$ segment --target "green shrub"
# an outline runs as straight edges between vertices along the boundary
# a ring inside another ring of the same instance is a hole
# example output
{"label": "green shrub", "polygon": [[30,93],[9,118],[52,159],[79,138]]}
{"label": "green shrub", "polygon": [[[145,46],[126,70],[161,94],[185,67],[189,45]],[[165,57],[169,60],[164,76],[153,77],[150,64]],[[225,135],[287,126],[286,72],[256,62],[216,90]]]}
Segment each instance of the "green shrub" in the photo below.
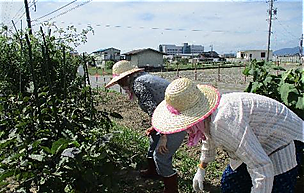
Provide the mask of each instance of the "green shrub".
{"label": "green shrub", "polygon": [[270,63],[267,63],[263,61],[258,61],[254,60],[247,66],[243,72],[244,75],[249,76],[249,75],[253,76],[253,81],[249,83],[249,84],[245,91],[260,94],[274,99],[283,103],[294,112],[301,118],[304,119],[304,70],[300,68],[296,69],[285,70],[284,68],[275,66]]}
{"label": "green shrub", "polygon": [[97,111],[93,104],[98,102],[90,86],[86,86],[84,77],[76,76],[77,67],[87,62],[86,56],[76,56],[69,54],[73,49],[70,44],[77,44],[76,39],[85,40],[86,31],[82,31],[81,36],[74,33],[75,29],[70,27],[63,31],[59,30],[60,37],[45,35],[42,31],[32,36],[26,36],[20,32],[19,36],[15,35],[11,37],[0,35],[0,127],[0,192],[6,192],[9,184],[14,184],[14,192],[29,192],[34,189],[38,192],[109,192],[115,183],[112,177],[117,163],[109,150],[108,144],[113,135],[108,131],[112,126],[108,112]]}

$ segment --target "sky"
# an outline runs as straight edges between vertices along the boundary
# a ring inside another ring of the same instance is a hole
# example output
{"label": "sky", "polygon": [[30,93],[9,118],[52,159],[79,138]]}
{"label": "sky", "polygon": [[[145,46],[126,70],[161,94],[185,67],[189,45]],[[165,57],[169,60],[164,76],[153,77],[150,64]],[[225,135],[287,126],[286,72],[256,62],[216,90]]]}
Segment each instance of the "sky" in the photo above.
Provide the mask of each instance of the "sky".
{"label": "sky", "polygon": [[[124,53],[135,49],[152,48],[158,50],[159,44],[171,44],[181,46],[185,43],[204,46],[204,51],[208,51],[212,48],[220,54],[233,53],[242,50],[267,49],[269,28],[268,21],[269,16],[268,12],[269,4],[266,0],[206,0],[182,1],[168,0],[152,0],[134,1],[116,0],[110,1],[86,0],[35,0],[35,7],[32,0],[28,0],[30,7],[30,15],[34,31],[38,31],[40,24],[48,20],[55,23],[57,27],[66,27],[73,24],[80,31],[89,25],[94,29],[94,34],[89,34],[87,43],[76,48],[78,52],[85,52],[90,53],[96,50],[114,47]],[[272,21],[271,50],[298,46],[303,33],[303,0],[276,0],[273,5],[277,10],[277,14]],[[20,29],[21,23],[26,28],[26,23],[24,11],[24,2],[20,0],[0,0],[1,5],[0,14],[0,24],[12,26],[12,19]]]}

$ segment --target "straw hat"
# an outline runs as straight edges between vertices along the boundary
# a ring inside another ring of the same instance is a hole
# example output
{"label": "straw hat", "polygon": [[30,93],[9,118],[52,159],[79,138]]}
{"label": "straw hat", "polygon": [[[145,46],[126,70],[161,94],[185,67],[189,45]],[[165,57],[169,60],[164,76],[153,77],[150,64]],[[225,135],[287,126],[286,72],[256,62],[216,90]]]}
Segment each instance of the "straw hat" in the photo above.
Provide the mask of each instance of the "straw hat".
{"label": "straw hat", "polygon": [[211,86],[207,85],[196,85],[189,79],[185,78],[177,79],[170,83],[165,92],[165,99],[158,105],[153,114],[152,119],[152,124],[155,129],[159,132],[165,134],[169,134],[179,132],[185,130],[190,127],[206,118],[214,111],[215,111],[219,103],[220,97],[218,90]]}
{"label": "straw hat", "polygon": [[122,60],[117,62],[113,65],[112,71],[113,77],[111,81],[105,86],[107,88],[115,84],[121,79],[131,74],[137,72],[145,70],[143,69],[132,66],[130,62],[126,60]]}

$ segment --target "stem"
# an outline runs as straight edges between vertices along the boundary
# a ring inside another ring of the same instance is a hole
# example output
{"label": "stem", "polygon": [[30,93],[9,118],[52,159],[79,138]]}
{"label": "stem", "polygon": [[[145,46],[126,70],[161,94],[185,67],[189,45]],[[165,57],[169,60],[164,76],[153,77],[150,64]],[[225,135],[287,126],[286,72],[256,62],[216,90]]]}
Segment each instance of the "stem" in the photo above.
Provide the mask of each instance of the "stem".
{"label": "stem", "polygon": [[38,89],[36,79],[37,81],[36,76],[34,69],[32,53],[31,42],[30,44],[29,38],[27,34],[25,34],[26,40],[28,46],[29,62],[32,76],[34,88],[34,93],[36,105],[38,109],[38,111],[40,123],[43,129],[43,123],[41,113],[40,105],[39,103],[37,89]]}

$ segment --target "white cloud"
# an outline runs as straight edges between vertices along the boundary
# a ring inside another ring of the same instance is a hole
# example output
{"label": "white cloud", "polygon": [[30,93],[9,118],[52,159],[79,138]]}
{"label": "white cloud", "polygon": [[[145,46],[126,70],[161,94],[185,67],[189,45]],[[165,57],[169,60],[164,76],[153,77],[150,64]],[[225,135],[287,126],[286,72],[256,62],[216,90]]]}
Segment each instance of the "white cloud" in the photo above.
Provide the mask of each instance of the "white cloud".
{"label": "white cloud", "polygon": [[[221,53],[246,49],[266,49],[268,30],[267,14],[268,4],[264,1],[223,0],[223,1],[216,0],[212,1],[196,0],[192,2],[178,1],[160,1],[158,0],[146,2],[134,1],[124,1],[116,2],[115,1],[93,1],[54,19],[59,26],[66,26],[72,24],[80,29],[84,28],[89,24],[95,29],[95,35],[89,35],[88,43],[79,47],[79,51],[84,51],[91,52],[97,49],[111,47],[115,47],[125,52],[135,49],[147,47],[157,48],[159,44],[175,44],[179,45],[185,42],[192,44],[200,44],[204,46],[206,50],[210,50],[209,45],[213,44],[215,50]],[[273,31],[271,45],[273,49],[278,49],[284,47],[293,47],[298,45],[298,40],[301,36],[302,32],[302,1],[282,1],[278,0],[275,4],[278,10],[277,19],[273,21]],[[31,10],[31,17],[33,20],[42,16],[72,1],[50,1],[39,0],[36,5],[37,11]],[[64,9],[44,18],[47,19],[67,10],[85,1],[78,1]],[[17,9],[14,9],[8,18],[15,13]],[[20,7],[22,3],[18,2],[19,5],[14,7]],[[25,27],[25,20],[23,24]]]}

